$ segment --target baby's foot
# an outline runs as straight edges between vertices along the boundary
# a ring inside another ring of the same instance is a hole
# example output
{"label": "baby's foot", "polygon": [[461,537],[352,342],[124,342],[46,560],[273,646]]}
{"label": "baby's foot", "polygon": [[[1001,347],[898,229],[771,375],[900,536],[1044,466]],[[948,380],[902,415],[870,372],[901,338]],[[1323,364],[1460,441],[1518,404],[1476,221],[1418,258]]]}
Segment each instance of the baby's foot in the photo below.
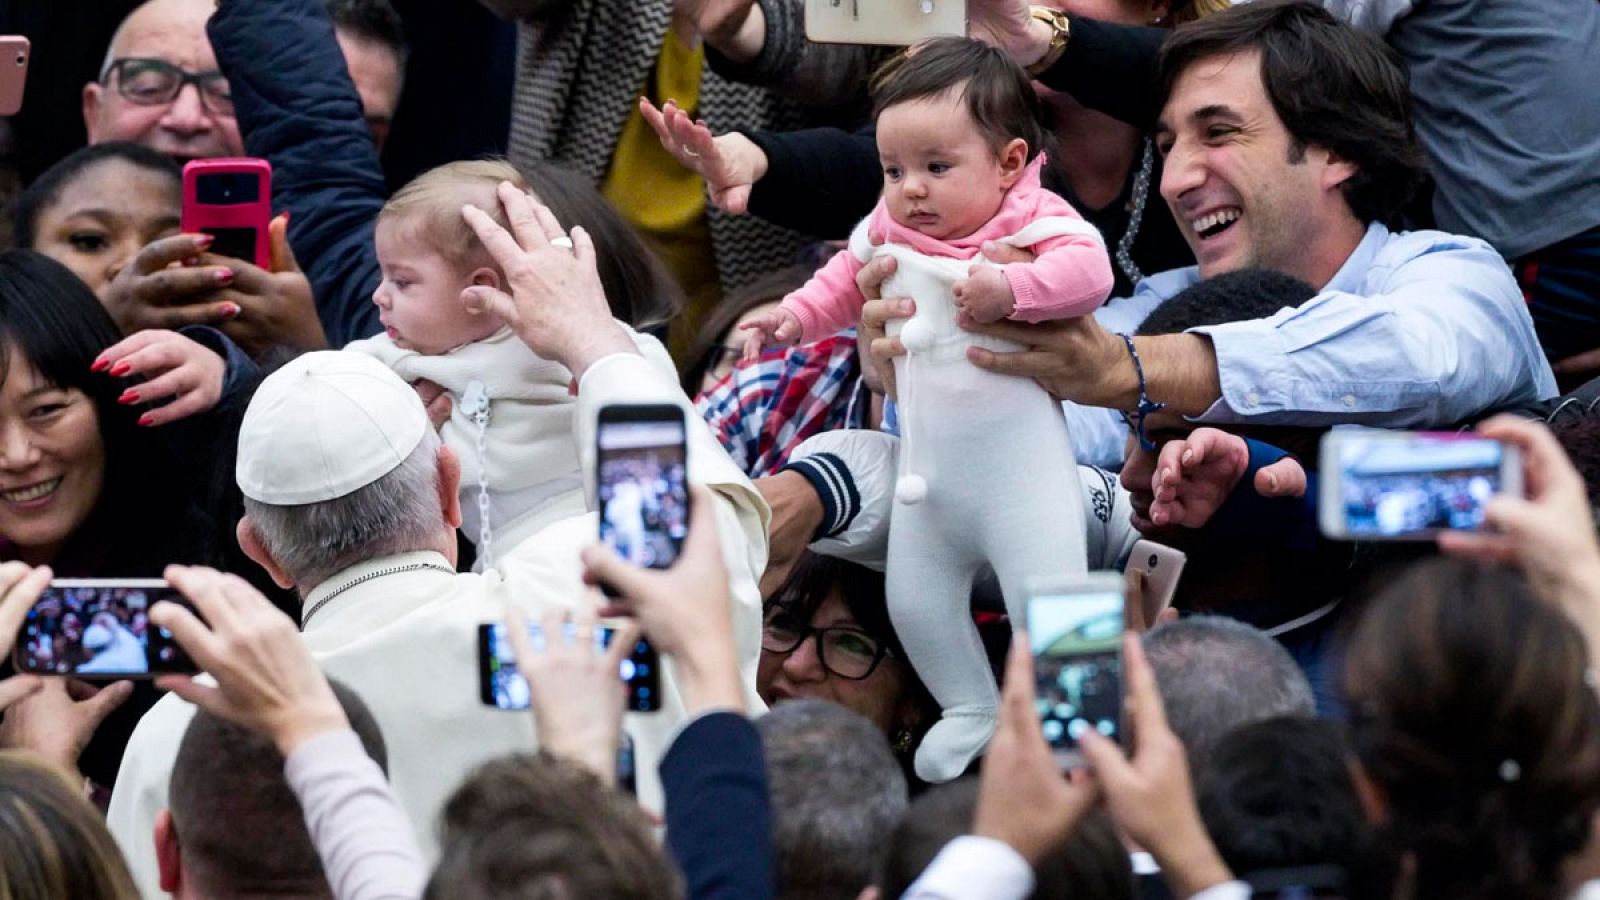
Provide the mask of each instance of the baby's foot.
{"label": "baby's foot", "polygon": [[915,756],[915,771],[918,777],[929,783],[943,783],[961,776],[987,745],[996,728],[996,715],[994,707],[968,707],[947,710],[922,740]]}

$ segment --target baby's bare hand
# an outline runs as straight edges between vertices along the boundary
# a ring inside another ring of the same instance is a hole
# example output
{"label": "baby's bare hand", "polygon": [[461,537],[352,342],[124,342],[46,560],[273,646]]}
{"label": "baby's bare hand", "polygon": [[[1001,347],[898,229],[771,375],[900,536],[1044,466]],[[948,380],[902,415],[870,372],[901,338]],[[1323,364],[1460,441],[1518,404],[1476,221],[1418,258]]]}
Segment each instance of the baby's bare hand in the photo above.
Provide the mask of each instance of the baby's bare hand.
{"label": "baby's bare hand", "polygon": [[978,323],[992,323],[1008,316],[1015,310],[1015,299],[1009,283],[1000,269],[986,264],[980,264],[972,268],[967,279],[955,283],[953,287],[956,308],[965,318]]}
{"label": "baby's bare hand", "polygon": [[765,346],[788,346],[798,343],[802,329],[800,322],[793,313],[782,309],[774,309],[739,327],[747,333],[743,361],[756,360]]}

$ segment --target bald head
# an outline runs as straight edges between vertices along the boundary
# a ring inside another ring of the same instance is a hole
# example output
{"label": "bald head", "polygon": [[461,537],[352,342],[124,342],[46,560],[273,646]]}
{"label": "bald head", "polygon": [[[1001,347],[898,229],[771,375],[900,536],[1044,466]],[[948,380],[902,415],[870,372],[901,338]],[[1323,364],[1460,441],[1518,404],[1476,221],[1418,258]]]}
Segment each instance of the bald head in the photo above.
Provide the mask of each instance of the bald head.
{"label": "bald head", "polygon": [[194,84],[185,84],[169,102],[139,103],[129,100],[123,88],[140,87],[139,95],[158,100],[160,92],[156,87],[165,78],[160,64],[126,64],[123,60],[156,60],[191,74],[217,72],[217,62],[205,31],[206,21],[215,9],[215,0],[150,0],[131,12],[118,27],[107,54],[101,81],[84,86],[83,113],[91,144],[118,140],[134,142],[175,157],[188,158],[244,155],[242,140],[230,104],[218,98],[226,97],[225,82],[213,85],[219,90],[204,93]]}

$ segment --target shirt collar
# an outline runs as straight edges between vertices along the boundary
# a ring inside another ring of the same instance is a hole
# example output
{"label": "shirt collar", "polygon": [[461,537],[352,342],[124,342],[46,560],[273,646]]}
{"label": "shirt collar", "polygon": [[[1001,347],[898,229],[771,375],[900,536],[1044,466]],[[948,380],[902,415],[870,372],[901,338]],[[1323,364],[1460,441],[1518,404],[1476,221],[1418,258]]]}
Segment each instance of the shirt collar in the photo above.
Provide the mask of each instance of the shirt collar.
{"label": "shirt collar", "polygon": [[[329,577],[312,589],[302,600],[300,617],[303,625],[306,611],[317,608],[335,594],[341,594],[336,599],[342,603],[350,597],[350,589],[367,581],[381,580],[386,572],[401,570],[410,574],[411,570],[430,572],[438,568],[440,576],[449,573],[453,578],[456,570],[442,554],[432,550],[407,552],[379,557],[353,565]],[[321,609],[317,618],[321,621],[325,621],[330,609]]]}
{"label": "shirt collar", "polygon": [[1389,240],[1390,232],[1381,222],[1373,222],[1368,227],[1364,236],[1358,245],[1320,293],[1336,292],[1362,294],[1365,279],[1372,267],[1379,252]]}

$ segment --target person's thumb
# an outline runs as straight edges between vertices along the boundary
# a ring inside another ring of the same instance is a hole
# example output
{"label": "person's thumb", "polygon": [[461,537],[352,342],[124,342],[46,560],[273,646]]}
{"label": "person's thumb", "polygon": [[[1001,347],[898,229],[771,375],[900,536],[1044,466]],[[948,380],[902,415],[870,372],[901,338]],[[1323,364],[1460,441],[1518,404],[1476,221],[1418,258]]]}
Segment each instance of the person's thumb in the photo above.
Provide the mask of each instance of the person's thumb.
{"label": "person's thumb", "polygon": [[1080,739],[1079,749],[1090,770],[1101,784],[1107,795],[1115,795],[1131,774],[1131,764],[1117,744],[1090,729]]}
{"label": "person's thumb", "polygon": [[508,324],[513,322],[518,318],[515,303],[511,296],[496,288],[480,285],[465,288],[460,295],[460,301],[470,311],[490,314]]}
{"label": "person's thumb", "polygon": [[1254,484],[1257,493],[1264,497],[1299,497],[1305,494],[1307,487],[1307,480],[1305,470],[1296,460],[1286,457],[1259,470],[1255,475]]}
{"label": "person's thumb", "polygon": [[301,271],[287,238],[287,228],[290,218],[289,212],[283,212],[273,218],[269,224],[270,270],[274,273],[297,272]]}
{"label": "person's thumb", "polygon": [[89,716],[91,721],[97,724],[104,720],[108,715],[130,697],[133,689],[133,682],[119,681],[108,685],[100,690],[92,697],[79,704]]}
{"label": "person's thumb", "polygon": [[747,212],[749,201],[752,191],[752,184],[740,184],[728,188],[720,192],[720,198],[717,204],[724,212],[730,215],[742,215]]}

